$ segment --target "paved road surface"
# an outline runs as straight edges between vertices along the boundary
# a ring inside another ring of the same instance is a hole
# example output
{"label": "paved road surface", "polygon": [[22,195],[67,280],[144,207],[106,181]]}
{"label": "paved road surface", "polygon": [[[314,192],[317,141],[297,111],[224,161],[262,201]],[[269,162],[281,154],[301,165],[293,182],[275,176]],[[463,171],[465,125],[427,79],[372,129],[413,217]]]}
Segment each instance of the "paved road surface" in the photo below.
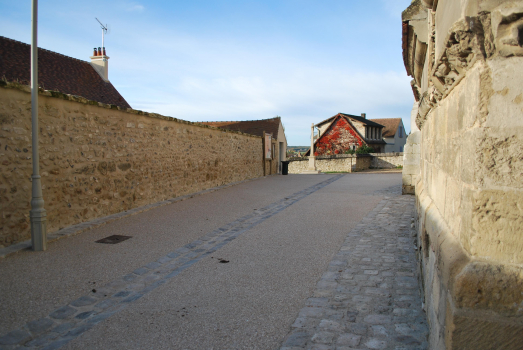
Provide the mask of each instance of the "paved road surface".
{"label": "paved road surface", "polygon": [[[51,244],[45,253],[20,252],[0,261],[0,349],[18,348],[20,344],[35,349],[393,349],[419,349],[425,347],[426,328],[419,298],[410,225],[413,197],[400,197],[401,174],[368,173],[341,175],[293,175],[262,178],[138,214]],[[133,237],[115,245],[94,242],[115,233]]]}

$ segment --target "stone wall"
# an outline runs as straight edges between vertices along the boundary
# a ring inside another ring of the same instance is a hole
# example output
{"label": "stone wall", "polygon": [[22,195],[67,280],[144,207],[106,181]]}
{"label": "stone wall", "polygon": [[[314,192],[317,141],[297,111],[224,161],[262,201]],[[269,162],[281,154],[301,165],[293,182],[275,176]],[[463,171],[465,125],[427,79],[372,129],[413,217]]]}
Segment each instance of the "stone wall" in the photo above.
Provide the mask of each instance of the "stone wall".
{"label": "stone wall", "polygon": [[[49,233],[71,225],[152,203],[232,182],[263,176],[262,141],[260,137],[221,130],[168,117],[131,110],[126,111],[80,98],[46,91],[39,94],[39,134],[41,175]],[[30,239],[29,216],[31,193],[32,156],[31,141],[31,97],[28,87],[2,83],[0,90],[0,201],[0,247]]]}
{"label": "stone wall", "polygon": [[387,169],[398,168],[403,166],[403,152],[391,152],[389,153],[378,153],[372,154],[370,168],[375,169]]}
{"label": "stone wall", "polygon": [[419,138],[420,158],[417,174],[412,174],[416,181],[418,243],[427,315],[430,328],[430,349],[521,349],[523,342],[523,181],[523,86],[520,81],[523,70],[523,3],[519,1],[490,1],[416,0],[403,15],[404,25],[404,58],[408,73],[414,77],[412,85],[417,104],[416,123],[420,130]]}
{"label": "stone wall", "polygon": [[[363,155],[348,155],[316,156],[316,169],[323,172],[352,172],[365,170],[370,168],[377,169],[387,169],[401,167],[403,163],[403,153],[373,153],[375,154]],[[308,169],[309,164],[308,157],[302,157],[304,158],[291,159],[289,165],[289,173],[298,174]]]}
{"label": "stone wall", "polygon": [[420,165],[420,132],[415,122],[418,112],[418,104],[416,101],[411,112],[411,132],[407,139],[404,150],[403,168],[402,175],[402,194],[415,194],[415,184],[419,181]]}

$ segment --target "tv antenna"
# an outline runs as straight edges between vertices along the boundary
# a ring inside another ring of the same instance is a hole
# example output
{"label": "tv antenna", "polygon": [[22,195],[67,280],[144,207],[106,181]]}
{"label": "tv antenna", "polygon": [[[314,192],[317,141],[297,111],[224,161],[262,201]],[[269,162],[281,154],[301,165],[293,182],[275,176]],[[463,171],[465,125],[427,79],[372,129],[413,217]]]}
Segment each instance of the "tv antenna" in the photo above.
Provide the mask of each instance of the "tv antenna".
{"label": "tv antenna", "polygon": [[98,18],[95,18],[101,26],[102,32],[102,50],[104,50],[104,38],[105,34],[109,34],[110,33],[109,26],[108,24],[104,25]]}

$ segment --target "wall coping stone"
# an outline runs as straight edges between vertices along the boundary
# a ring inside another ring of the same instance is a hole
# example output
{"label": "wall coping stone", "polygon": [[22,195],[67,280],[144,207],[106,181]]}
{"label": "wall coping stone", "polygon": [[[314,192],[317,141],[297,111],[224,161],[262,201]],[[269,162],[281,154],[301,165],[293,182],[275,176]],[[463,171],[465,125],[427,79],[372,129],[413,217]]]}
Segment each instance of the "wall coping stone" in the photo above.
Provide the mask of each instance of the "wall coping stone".
{"label": "wall coping stone", "polygon": [[[207,125],[196,122],[192,122],[168,116],[164,116],[160,114],[147,112],[130,108],[125,109],[115,105],[107,104],[87,99],[81,96],[62,93],[58,91],[46,90],[40,87],[39,88],[39,94],[44,96],[66,100],[108,109],[118,110],[126,113],[145,116],[146,117],[164,120],[176,122],[181,124],[185,124],[203,128],[218,130],[229,133],[238,134],[260,139],[263,137],[237,131],[229,130],[217,127]],[[0,87],[8,89],[14,89],[29,93],[31,93],[31,89],[30,86],[15,82],[11,82],[0,79]]]}

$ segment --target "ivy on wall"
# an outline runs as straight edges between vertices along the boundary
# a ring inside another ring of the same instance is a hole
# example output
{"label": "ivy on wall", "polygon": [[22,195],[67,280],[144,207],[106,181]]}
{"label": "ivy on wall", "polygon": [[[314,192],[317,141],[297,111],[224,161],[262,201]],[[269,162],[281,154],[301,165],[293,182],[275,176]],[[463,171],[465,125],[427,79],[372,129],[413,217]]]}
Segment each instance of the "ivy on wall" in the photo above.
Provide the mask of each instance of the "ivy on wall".
{"label": "ivy on wall", "polygon": [[354,148],[352,146],[359,147],[364,144],[362,139],[344,117],[338,117],[336,121],[330,126],[326,133],[324,133],[316,143],[314,156],[338,154],[347,153]]}

